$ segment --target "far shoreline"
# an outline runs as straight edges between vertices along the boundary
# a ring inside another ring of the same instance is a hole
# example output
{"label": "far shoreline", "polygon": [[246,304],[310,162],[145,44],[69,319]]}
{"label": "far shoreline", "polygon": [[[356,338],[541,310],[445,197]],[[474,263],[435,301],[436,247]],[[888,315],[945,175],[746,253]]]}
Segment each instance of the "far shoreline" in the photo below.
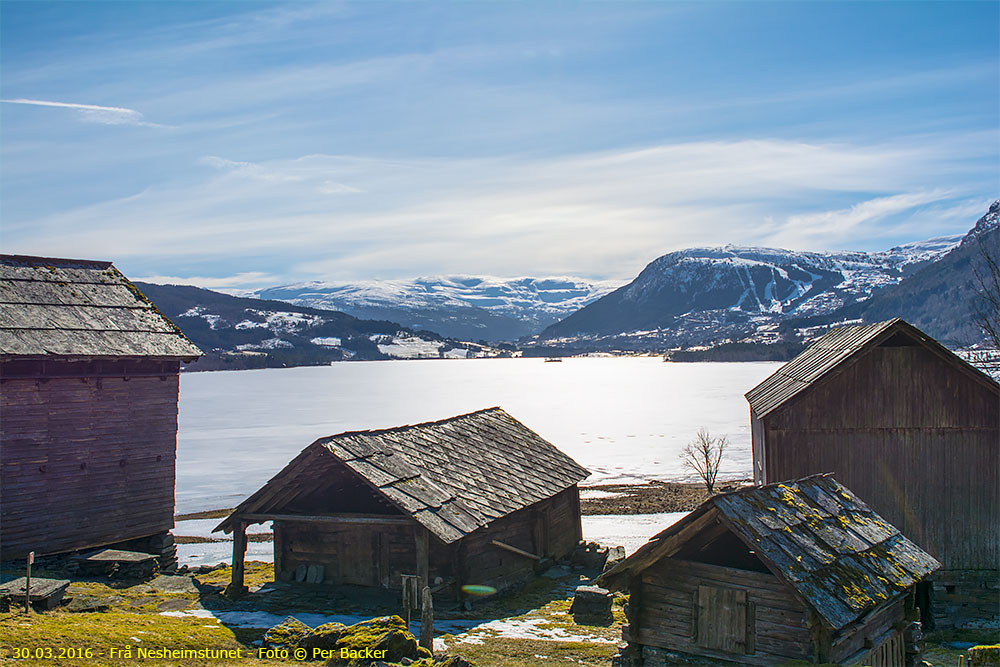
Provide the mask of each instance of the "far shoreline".
{"label": "far shoreline", "polygon": [[[585,495],[589,491],[597,491],[608,496],[595,498],[581,498],[581,514],[585,516],[604,515],[634,515],[692,511],[709,497],[704,482],[667,482],[654,480],[643,484],[606,484],[584,487],[579,490]],[[177,514],[174,518],[175,522],[210,519],[223,519],[229,516],[234,509],[209,510]],[[716,485],[716,492],[730,491],[752,483],[751,479],[721,480]]]}

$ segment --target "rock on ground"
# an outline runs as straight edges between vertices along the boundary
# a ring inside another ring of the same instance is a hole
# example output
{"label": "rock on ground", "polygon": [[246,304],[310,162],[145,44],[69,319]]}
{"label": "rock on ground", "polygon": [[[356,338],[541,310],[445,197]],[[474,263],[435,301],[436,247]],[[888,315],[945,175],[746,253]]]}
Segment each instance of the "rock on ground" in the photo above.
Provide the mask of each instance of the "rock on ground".
{"label": "rock on ground", "polygon": [[263,646],[266,648],[286,648],[290,649],[296,647],[299,640],[312,632],[312,628],[291,616],[285,618],[282,622],[266,631],[263,638]]}

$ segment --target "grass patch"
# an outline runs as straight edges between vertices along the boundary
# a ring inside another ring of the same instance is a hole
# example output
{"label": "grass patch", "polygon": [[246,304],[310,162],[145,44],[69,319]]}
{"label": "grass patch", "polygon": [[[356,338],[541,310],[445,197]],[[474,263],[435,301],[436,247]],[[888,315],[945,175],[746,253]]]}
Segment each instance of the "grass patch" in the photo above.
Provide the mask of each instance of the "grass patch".
{"label": "grass patch", "polygon": [[482,637],[483,644],[459,644],[452,646],[449,642],[449,653],[456,654],[484,667],[536,667],[541,664],[550,665],[568,664],[606,667],[617,650],[615,645],[578,642],[561,642],[489,637]]}
{"label": "grass patch", "polygon": [[[244,584],[249,587],[274,581],[274,570],[273,563],[267,563],[259,561],[250,561],[245,563],[244,570]],[[207,573],[194,575],[195,579],[203,584],[226,587],[230,582],[232,577],[232,567],[227,565]]]}
{"label": "grass patch", "polygon": [[[201,619],[175,618],[151,614],[112,611],[104,613],[83,613],[53,612],[41,614],[0,613],[0,657],[4,661],[14,658],[16,649],[30,649],[32,658],[17,660],[17,664],[70,666],[111,667],[140,664],[181,664],[199,666],[227,664],[281,664],[270,661],[258,661],[247,647],[237,641],[232,631],[224,626]],[[186,658],[180,662],[176,660],[138,659],[138,647],[149,649],[207,649],[240,650],[245,659],[236,662],[216,659]],[[73,651],[91,650],[91,657],[76,656]],[[125,652],[127,647],[131,649],[131,658]]]}

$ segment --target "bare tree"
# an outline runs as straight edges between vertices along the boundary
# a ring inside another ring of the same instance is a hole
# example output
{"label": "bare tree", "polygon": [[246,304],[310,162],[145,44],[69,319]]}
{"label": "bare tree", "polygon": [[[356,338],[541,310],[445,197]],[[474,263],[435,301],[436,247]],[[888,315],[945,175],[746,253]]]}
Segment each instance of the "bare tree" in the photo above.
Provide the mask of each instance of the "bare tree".
{"label": "bare tree", "polygon": [[976,323],[981,329],[994,348],[1000,350],[1000,249],[994,239],[990,241],[983,241],[990,234],[981,234],[977,239],[980,254],[983,261],[983,268],[973,266],[978,285],[977,294],[974,300],[974,315]]}
{"label": "bare tree", "polygon": [[703,428],[698,431],[695,440],[687,444],[680,454],[684,466],[695,471],[705,483],[708,493],[713,493],[721,461],[730,443],[725,435],[715,439]]}

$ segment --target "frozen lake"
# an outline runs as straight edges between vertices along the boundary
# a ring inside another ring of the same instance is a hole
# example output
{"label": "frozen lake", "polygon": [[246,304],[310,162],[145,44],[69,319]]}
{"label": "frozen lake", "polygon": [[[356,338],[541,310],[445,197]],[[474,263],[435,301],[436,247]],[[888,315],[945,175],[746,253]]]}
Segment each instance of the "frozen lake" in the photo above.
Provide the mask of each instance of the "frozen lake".
{"label": "frozen lake", "polygon": [[510,359],[341,362],[333,366],[183,374],[181,378],[176,495],[178,513],[233,507],[273,476],[302,449],[318,438],[349,430],[384,428],[444,418],[498,405],[594,473],[584,484],[692,479],[681,466],[677,454],[702,426],[715,435],[727,434],[733,446],[719,476],[727,478],[749,477],[751,468],[749,413],[743,394],[777,369],[781,363],[665,363],[655,357],[622,358],[569,358],[560,363],[546,363],[541,359]]}

